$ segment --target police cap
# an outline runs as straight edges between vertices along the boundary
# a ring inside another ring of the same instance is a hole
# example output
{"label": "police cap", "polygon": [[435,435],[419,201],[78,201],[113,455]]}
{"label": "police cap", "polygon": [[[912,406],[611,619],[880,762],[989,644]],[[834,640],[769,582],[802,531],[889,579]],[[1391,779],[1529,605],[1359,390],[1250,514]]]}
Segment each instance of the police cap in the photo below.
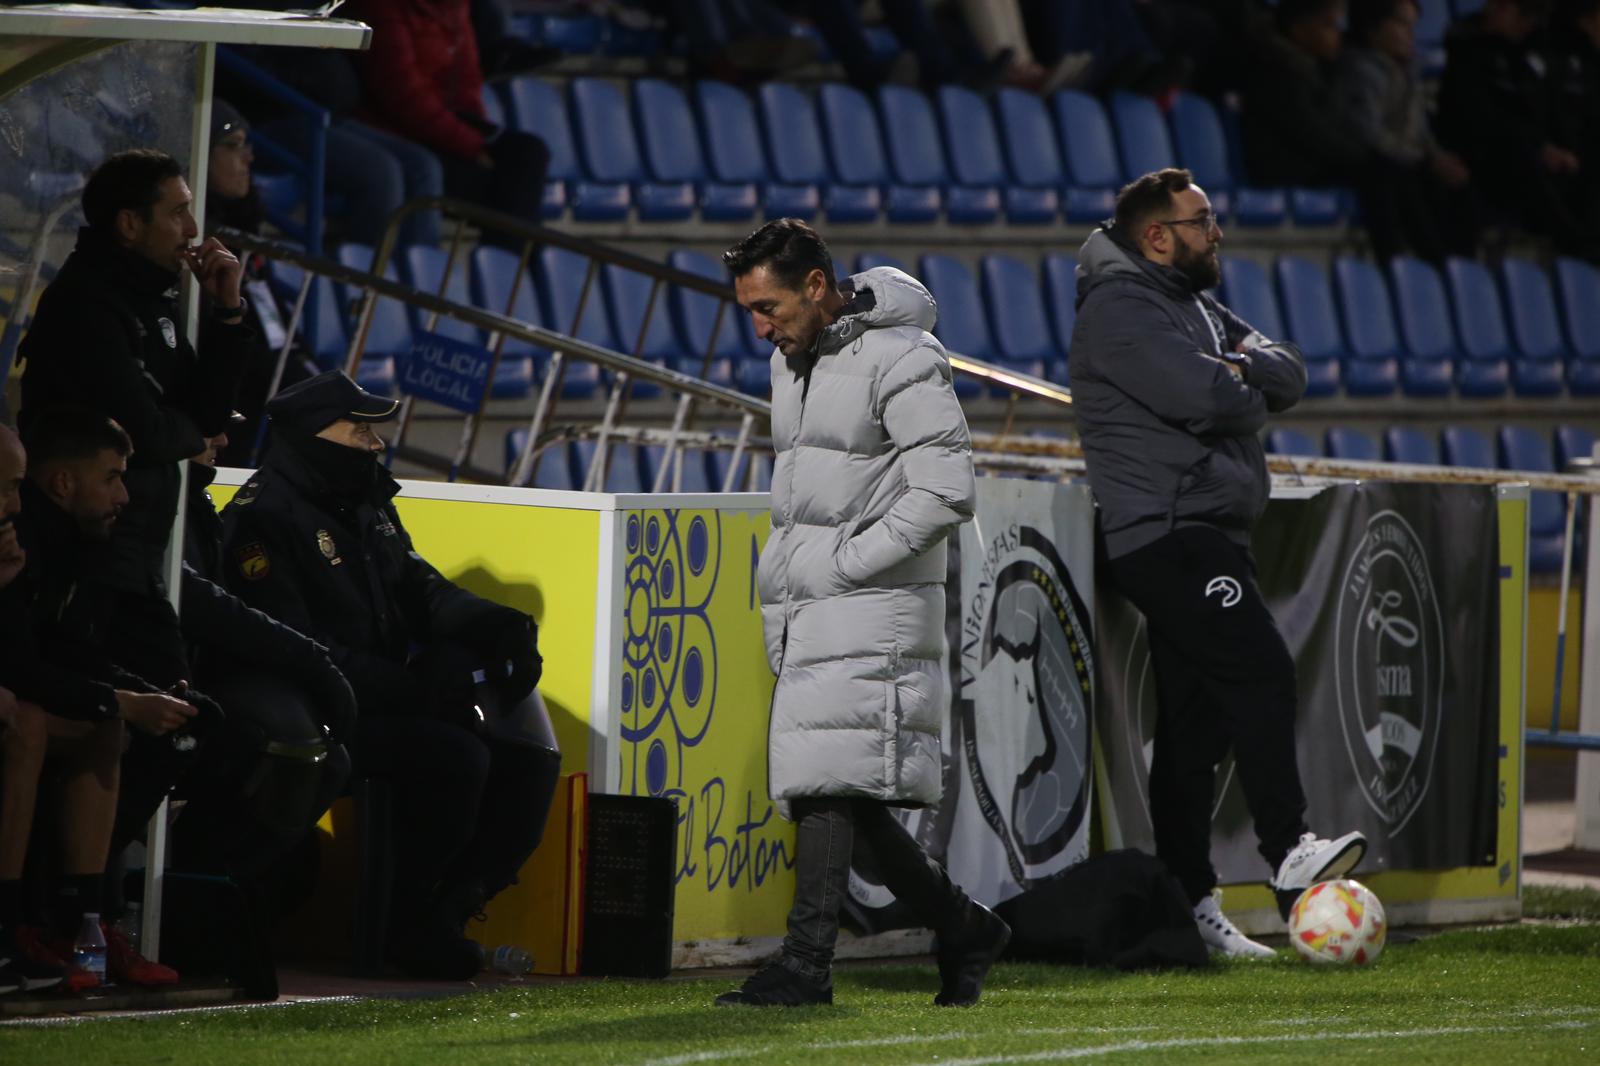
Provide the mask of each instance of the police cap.
{"label": "police cap", "polygon": [[394,419],[398,413],[401,401],[368,393],[342,371],[328,371],[284,389],[267,404],[266,410],[274,426],[279,429],[314,434],[342,418],[356,422],[381,423]]}

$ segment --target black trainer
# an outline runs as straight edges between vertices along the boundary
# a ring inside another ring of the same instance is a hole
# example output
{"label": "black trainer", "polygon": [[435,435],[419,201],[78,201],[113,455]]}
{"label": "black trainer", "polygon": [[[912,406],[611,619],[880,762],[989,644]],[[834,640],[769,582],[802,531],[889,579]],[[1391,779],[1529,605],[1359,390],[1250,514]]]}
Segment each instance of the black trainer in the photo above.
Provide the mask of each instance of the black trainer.
{"label": "black trainer", "polygon": [[767,963],[748,978],[740,988],[718,996],[715,1001],[716,1006],[784,1006],[831,1005],[833,1001],[831,976],[820,982],[799,973],[779,959]]}
{"label": "black trainer", "polygon": [[980,999],[984,977],[1009,943],[1011,931],[1007,923],[992,911],[975,900],[970,900],[968,913],[960,929],[948,935],[940,934],[936,958],[941,980],[941,988],[934,1001],[938,1006],[972,1006]]}

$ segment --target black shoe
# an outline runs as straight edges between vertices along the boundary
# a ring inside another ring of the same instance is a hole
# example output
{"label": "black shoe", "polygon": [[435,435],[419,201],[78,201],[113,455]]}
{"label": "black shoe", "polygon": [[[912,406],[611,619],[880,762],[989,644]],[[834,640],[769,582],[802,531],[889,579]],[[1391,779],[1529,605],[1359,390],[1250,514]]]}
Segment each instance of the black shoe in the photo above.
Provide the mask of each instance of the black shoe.
{"label": "black shoe", "polygon": [[393,962],[408,976],[421,979],[459,981],[470,980],[485,968],[485,954],[479,943],[464,936],[441,936],[435,935],[406,939],[400,936],[391,942],[390,955]]}
{"label": "black shoe", "polygon": [[941,933],[936,957],[941,980],[941,988],[934,1001],[938,1006],[972,1006],[981,996],[983,979],[1010,941],[1011,928],[995,913],[975,900],[971,900],[966,918],[959,929],[947,935]]}
{"label": "black shoe", "polygon": [[719,995],[714,1002],[718,1006],[782,1006],[831,1005],[833,1001],[831,976],[821,981],[804,976],[788,966],[780,959],[768,963],[749,977],[739,989]]}

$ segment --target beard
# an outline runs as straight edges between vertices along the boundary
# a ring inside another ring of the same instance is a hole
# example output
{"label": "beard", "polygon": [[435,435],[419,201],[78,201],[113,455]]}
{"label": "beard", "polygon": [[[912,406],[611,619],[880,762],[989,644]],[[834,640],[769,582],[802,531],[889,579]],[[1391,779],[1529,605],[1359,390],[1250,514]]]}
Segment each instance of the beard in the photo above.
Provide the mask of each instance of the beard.
{"label": "beard", "polygon": [[1173,260],[1173,267],[1186,277],[1197,292],[1211,289],[1220,283],[1220,267],[1215,246],[1208,246],[1204,251],[1195,252],[1186,245],[1180,244]]}

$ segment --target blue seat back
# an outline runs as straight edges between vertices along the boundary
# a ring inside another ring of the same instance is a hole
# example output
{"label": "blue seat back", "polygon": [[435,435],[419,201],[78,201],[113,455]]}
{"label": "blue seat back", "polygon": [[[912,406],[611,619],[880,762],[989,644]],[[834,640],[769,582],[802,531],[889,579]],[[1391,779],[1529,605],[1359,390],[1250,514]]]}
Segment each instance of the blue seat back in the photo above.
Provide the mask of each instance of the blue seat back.
{"label": "blue seat back", "polygon": [[1129,178],[1176,165],[1176,155],[1164,117],[1153,99],[1125,91],[1118,91],[1111,94],[1110,109],[1120,149],[1123,173]]}
{"label": "blue seat back", "polygon": [[956,183],[977,186],[1000,186],[1008,182],[998,129],[988,103],[978,93],[964,87],[948,85],[940,88],[936,96],[944,145],[949,146],[950,170]]}
{"label": "blue seat back", "polygon": [[1077,290],[1075,258],[1063,253],[1048,253],[1042,257],[1041,269],[1046,306],[1051,319],[1056,343],[1060,351],[1069,352],[1074,327]]}
{"label": "blue seat back", "polygon": [[[406,280],[416,289],[441,296],[439,291],[449,257],[448,252],[436,246],[411,245],[402,250],[400,260]],[[482,344],[483,333],[471,324],[441,314],[433,326],[434,333],[465,343]],[[473,301],[470,289],[470,264],[463,255],[457,262],[451,274],[448,286],[442,295],[453,302],[472,305]],[[418,309],[414,311],[413,324],[419,330],[426,327],[431,316],[429,312]]]}
{"label": "blue seat back", "polygon": [[834,179],[829,167],[822,130],[813,101],[807,94],[792,84],[767,81],[757,92],[766,144],[774,176],[778,181],[791,184],[826,184]]}
{"label": "blue seat back", "polygon": [[[395,355],[409,353],[413,343],[412,323],[403,303],[388,297],[380,297],[376,304],[368,331],[365,349],[369,353]],[[375,250],[368,245],[346,242],[338,247],[335,255],[341,264],[351,269],[367,272],[372,271]],[[341,286],[336,286],[354,316],[363,295],[360,291]],[[391,280],[398,280],[398,274],[392,260],[385,269],[384,276]],[[356,325],[352,316],[352,328]]]}
{"label": "blue seat back", "polygon": [[1099,100],[1092,96],[1075,90],[1061,90],[1052,99],[1058,137],[1066,163],[1067,174],[1071,184],[1082,187],[1114,187],[1122,184],[1124,173],[1120,164],[1110,122]]}
{"label": "blue seat back", "polygon": [[1171,114],[1173,138],[1180,165],[1191,171],[1197,182],[1212,192],[1231,188],[1235,183],[1229,161],[1227,140],[1220,116],[1211,101],[1194,93],[1180,92],[1175,97]]}
{"label": "blue seat back", "polygon": [[1345,331],[1350,343],[1351,355],[1362,358],[1390,358],[1399,355],[1401,347],[1389,291],[1380,272],[1373,264],[1350,257],[1341,257],[1333,264]]}
{"label": "blue seat back", "polygon": [[634,106],[644,158],[649,174],[656,180],[668,182],[697,182],[705,180],[707,176],[694,116],[687,97],[678,86],[655,78],[640,78],[632,82]]}
{"label": "blue seat back", "polygon": [[1581,359],[1600,359],[1600,269],[1584,261],[1569,257],[1559,257],[1555,264],[1557,284],[1561,299],[1568,346],[1573,355]]}
{"label": "blue seat back", "polygon": [[1239,257],[1227,257],[1222,260],[1223,298],[1228,308],[1268,338],[1287,339],[1283,319],[1271,281],[1265,269],[1256,261]]}
{"label": "blue seat back", "polygon": [[1365,433],[1349,427],[1337,426],[1326,429],[1324,443],[1326,455],[1332,458],[1347,459],[1361,461],[1377,461],[1379,457],[1379,447],[1376,441]]}
{"label": "blue seat back", "polygon": [[[1395,256],[1389,265],[1405,346],[1410,354],[1423,359],[1446,360],[1453,358],[1458,350],[1451,321],[1449,301],[1438,273],[1430,264],[1410,256]],[[1353,311],[1347,304],[1347,316]]]}
{"label": "blue seat back", "polygon": [[[1011,176],[1022,186],[1040,188],[1057,188],[1066,182],[1059,142],[1044,101],[1036,95],[1019,89],[1006,87],[999,90],[995,98],[1002,141]],[[959,145],[962,141],[952,136],[948,140],[951,145]]]}
{"label": "blue seat back", "polygon": [[[1498,455],[1501,468],[1507,469],[1548,473],[1555,472],[1555,460],[1550,438],[1542,432],[1516,425],[1501,425],[1498,434]],[[1562,494],[1546,491],[1536,491],[1531,494],[1529,513],[1529,533],[1535,536],[1557,534],[1564,532],[1565,505]]]}
{"label": "blue seat back", "polygon": [[[308,300],[313,292],[317,296],[315,321],[303,321],[300,333],[318,365],[324,369],[342,366],[348,351],[348,336],[340,299],[330,279],[319,274],[313,280]],[[287,313],[291,309],[306,275],[301,269],[285,262],[271,261],[269,267],[271,284],[281,295],[285,312],[284,325],[287,329]]]}
{"label": "blue seat back", "polygon": [[1502,273],[1512,332],[1518,351],[1525,357],[1540,360],[1556,360],[1566,357],[1566,345],[1561,332],[1559,315],[1549,277],[1539,265],[1526,259],[1508,256],[1502,261]]}
{"label": "blue seat back", "polygon": [[1494,445],[1488,436],[1481,432],[1464,426],[1447,425],[1440,432],[1441,453],[1445,465],[1475,468],[1492,469],[1496,466]]}
{"label": "blue seat back", "polygon": [[1588,459],[1592,457],[1594,444],[1597,438],[1596,432],[1586,427],[1570,425],[1562,425],[1557,427],[1554,433],[1555,457],[1558,468],[1565,473],[1570,461],[1577,458]]}
{"label": "blue seat back", "polygon": [[892,267],[908,273],[905,262],[898,257],[882,253],[865,251],[858,254],[856,258],[856,271],[861,272],[883,266]]}
{"label": "blue seat back", "polygon": [[[531,262],[512,299],[512,286],[515,281],[519,256],[507,249],[484,245],[475,249],[472,254],[472,281],[475,303],[488,310],[503,314],[508,313],[517,320],[541,327],[546,326],[539,306]],[[522,356],[544,351],[538,347],[518,338],[508,338],[502,350],[502,356]]]}
{"label": "blue seat back", "polygon": [[640,181],[645,178],[629,110],[619,88],[610,82],[596,78],[576,78],[571,84],[569,93],[580,156],[589,175],[596,180],[611,183]]}
{"label": "blue seat back", "polygon": [[1294,456],[1321,457],[1322,453],[1315,439],[1305,432],[1287,427],[1274,427],[1267,432],[1267,451],[1273,454]]}
{"label": "blue seat back", "polygon": [[535,76],[528,75],[512,79],[506,87],[511,125],[519,130],[537,135],[543,140],[549,153],[547,177],[552,180],[580,180],[582,176],[566,104],[559,88]]}
{"label": "blue seat back", "polygon": [[[896,85],[886,85],[879,88],[877,95],[891,170],[897,180],[905,184],[942,186],[950,182],[950,173],[946,163],[938,122],[928,98],[918,90]],[[993,145],[996,157],[998,145]]]}
{"label": "blue seat back", "polygon": [[839,180],[847,185],[873,185],[887,183],[890,179],[883,140],[875,110],[864,94],[850,86],[830,83],[819,88],[818,99],[824,130],[824,135],[833,169]]}
{"label": "blue seat back", "polygon": [[507,114],[505,106],[499,94],[493,86],[486,84],[481,88],[481,98],[484,109],[486,121],[502,127],[507,125]]}
{"label": "blue seat back", "polygon": [[[719,301],[711,295],[688,290],[674,286],[668,296],[680,348],[695,367],[703,360],[717,321]],[[717,359],[744,357],[744,344],[737,326],[737,318],[748,313],[730,302],[717,331],[713,356]],[[677,250],[668,255],[669,264],[674,268],[725,284],[727,277],[722,265],[703,253],[691,250]]]}
{"label": "blue seat back", "polygon": [[761,141],[760,129],[754,106],[744,91],[723,82],[704,80],[696,83],[694,91],[707,163],[712,177],[723,182],[762,182],[768,180],[769,172]]}
{"label": "blue seat back", "polygon": [[1054,344],[1038,277],[1031,265],[1009,255],[987,255],[982,258],[980,268],[982,287],[995,346],[1002,357],[1017,361],[1047,359],[1061,350]]}
{"label": "blue seat back", "polygon": [[1430,465],[1441,465],[1440,444],[1435,437],[1409,426],[1391,425],[1385,429],[1383,451],[1385,461]]}
{"label": "blue seat back", "polygon": [[1499,288],[1489,270],[1480,262],[1452,256],[1446,263],[1445,272],[1449,282],[1457,329],[1463,353],[1470,359],[1504,359],[1510,357],[1511,349]]}
{"label": "blue seat back", "polygon": [[[672,328],[668,286],[662,285],[651,305],[651,293],[654,282],[650,277],[614,264],[607,264],[600,269],[613,331],[625,353],[656,362],[664,362],[679,358],[681,350]],[[649,324],[645,329],[642,347],[636,352],[647,309],[650,315]]]}
{"label": "blue seat back", "polygon": [[970,271],[960,260],[943,254],[927,253],[920,258],[920,276],[938,302],[939,314],[934,333],[950,351],[980,360],[991,361],[996,357],[995,347],[987,324],[988,320],[978,288]]}
{"label": "blue seat back", "polygon": [[[554,247],[545,247],[538,252],[538,284],[548,328],[593,344],[615,350],[620,348],[610,324],[604,303],[604,296],[598,275],[584,300],[584,285],[590,265],[589,258],[571,251]],[[572,323],[582,300],[582,316],[575,331]]]}
{"label": "blue seat back", "polygon": [[1277,262],[1276,269],[1279,295],[1289,336],[1309,358],[1321,359],[1338,357],[1345,352],[1345,343],[1328,275],[1319,264],[1298,256],[1282,256]]}

